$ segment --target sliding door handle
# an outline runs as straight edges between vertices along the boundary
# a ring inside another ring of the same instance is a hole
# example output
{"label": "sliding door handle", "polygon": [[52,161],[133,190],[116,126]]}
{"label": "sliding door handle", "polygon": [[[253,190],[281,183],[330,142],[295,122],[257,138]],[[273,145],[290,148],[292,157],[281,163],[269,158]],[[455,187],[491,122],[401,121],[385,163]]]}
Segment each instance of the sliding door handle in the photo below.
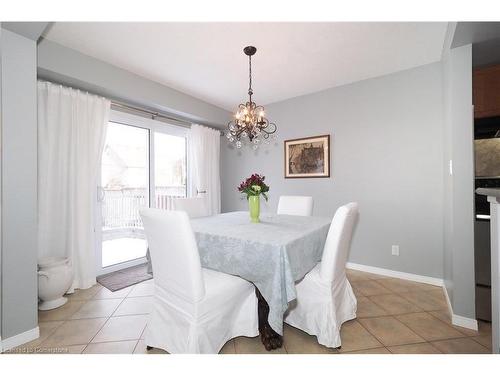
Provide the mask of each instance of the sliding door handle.
{"label": "sliding door handle", "polygon": [[99,202],[103,202],[105,197],[105,192],[103,188],[99,186],[97,188],[97,201]]}

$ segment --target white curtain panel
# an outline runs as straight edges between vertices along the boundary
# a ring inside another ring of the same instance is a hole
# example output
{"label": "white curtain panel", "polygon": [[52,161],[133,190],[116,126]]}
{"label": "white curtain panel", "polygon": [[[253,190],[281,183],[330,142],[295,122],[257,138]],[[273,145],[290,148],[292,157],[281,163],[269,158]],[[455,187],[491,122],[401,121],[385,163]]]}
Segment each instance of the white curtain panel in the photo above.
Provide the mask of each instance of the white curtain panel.
{"label": "white curtain panel", "polygon": [[191,169],[191,191],[195,197],[199,191],[198,196],[206,198],[208,215],[214,215],[220,213],[221,209],[220,165],[220,131],[202,126],[193,124],[189,132],[189,142]]}
{"label": "white curtain panel", "polygon": [[95,208],[98,172],[104,145],[110,106],[110,100],[77,90],[46,82],[38,81],[38,198],[39,220],[39,258],[57,256],[63,256],[71,259],[75,275],[72,289],[77,288],[84,289],[96,284],[95,239],[94,225],[95,217]]}

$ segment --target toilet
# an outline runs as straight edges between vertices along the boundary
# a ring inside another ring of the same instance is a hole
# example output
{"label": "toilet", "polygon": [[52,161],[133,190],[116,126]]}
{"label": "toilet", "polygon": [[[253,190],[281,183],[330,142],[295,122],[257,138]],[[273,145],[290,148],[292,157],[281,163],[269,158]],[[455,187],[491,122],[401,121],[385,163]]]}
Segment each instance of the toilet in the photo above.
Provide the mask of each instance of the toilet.
{"label": "toilet", "polygon": [[40,301],[38,308],[40,310],[49,310],[54,309],[63,305],[67,302],[67,298],[62,297],[71,286],[73,281],[73,270],[71,264],[70,259],[65,257],[47,257],[39,260],[38,269],[38,294]]}

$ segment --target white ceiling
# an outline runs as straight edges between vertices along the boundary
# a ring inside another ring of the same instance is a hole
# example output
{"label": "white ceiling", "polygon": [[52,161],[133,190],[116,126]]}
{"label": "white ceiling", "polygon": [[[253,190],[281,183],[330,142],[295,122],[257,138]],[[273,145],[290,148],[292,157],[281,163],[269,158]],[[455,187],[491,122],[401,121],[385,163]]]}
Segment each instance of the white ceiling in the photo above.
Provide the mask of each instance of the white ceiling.
{"label": "white ceiling", "polygon": [[440,60],[448,23],[253,23],[62,23],[57,22],[46,32],[46,38],[216,105],[229,110],[245,99],[248,85],[248,61],[242,50],[245,45],[257,46],[257,53],[252,59],[254,98],[257,103],[262,105],[373,77],[384,75]]}

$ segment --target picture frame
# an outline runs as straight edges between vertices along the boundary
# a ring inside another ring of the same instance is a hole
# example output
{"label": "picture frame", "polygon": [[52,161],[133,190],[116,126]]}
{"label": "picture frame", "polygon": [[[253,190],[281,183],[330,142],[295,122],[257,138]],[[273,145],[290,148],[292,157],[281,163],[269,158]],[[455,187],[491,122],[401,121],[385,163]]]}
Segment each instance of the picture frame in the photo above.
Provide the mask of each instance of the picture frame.
{"label": "picture frame", "polygon": [[330,135],[320,135],[309,137],[286,140],[284,142],[284,174],[285,178],[330,178]]}

